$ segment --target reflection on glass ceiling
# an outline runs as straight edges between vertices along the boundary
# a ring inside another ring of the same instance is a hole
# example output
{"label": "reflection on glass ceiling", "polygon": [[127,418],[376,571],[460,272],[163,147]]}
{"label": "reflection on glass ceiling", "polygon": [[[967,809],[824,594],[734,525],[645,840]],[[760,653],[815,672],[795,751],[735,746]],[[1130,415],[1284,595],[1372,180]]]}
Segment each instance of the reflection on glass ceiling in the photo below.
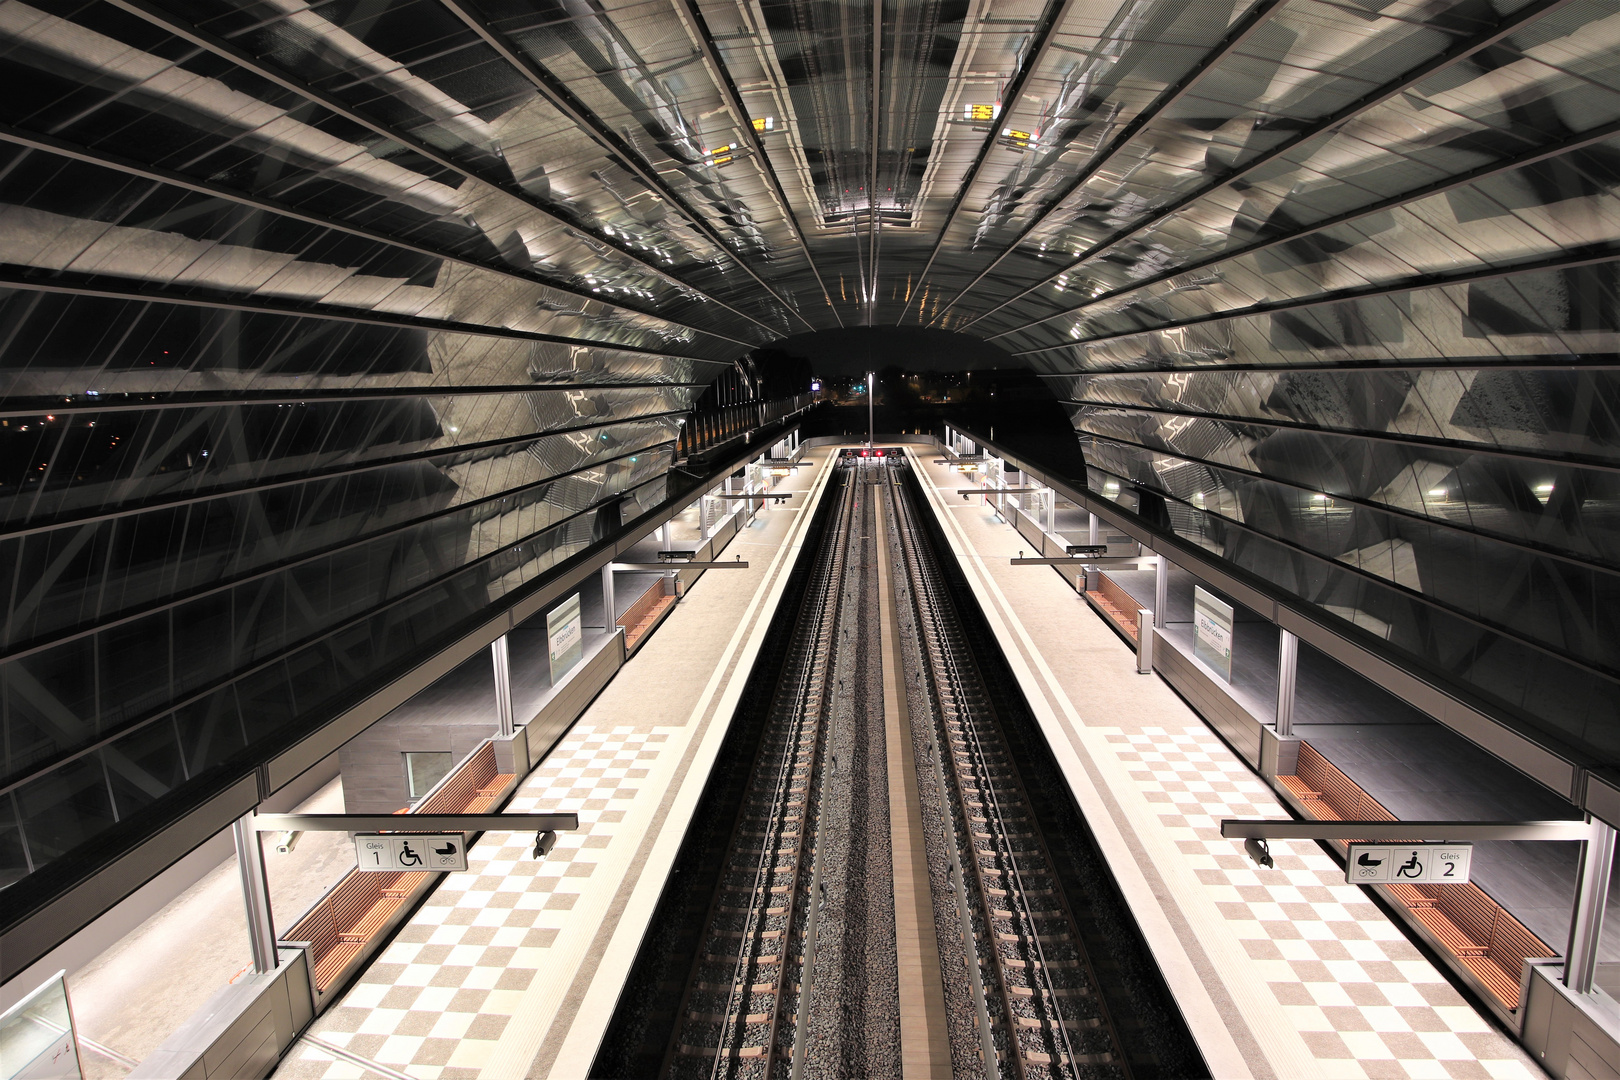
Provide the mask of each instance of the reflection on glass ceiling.
{"label": "reflection on glass ceiling", "polygon": [[0,0],[0,546],[9,570],[1,651],[0,874],[23,875],[177,790],[245,762],[616,526],[619,501],[656,502],[683,417],[701,390],[754,348],[805,330],[871,324],[935,327],[982,337],[1029,360],[1070,408],[1098,490],[1288,591],[1323,617],[1381,640],[1410,665],[1597,761],[1620,762],[1618,347],[1620,343],[1620,14],[1611,0],[912,0],[843,4],[790,0]]}

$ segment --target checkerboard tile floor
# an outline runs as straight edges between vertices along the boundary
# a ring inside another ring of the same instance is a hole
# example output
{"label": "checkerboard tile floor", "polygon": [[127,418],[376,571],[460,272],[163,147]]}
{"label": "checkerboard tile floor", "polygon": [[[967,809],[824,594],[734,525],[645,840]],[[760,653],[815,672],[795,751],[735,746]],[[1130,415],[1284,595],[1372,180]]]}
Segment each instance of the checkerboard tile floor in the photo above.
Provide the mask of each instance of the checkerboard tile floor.
{"label": "checkerboard tile floor", "polygon": [[1218,836],[1222,817],[1288,817],[1267,786],[1206,727],[1101,730],[1149,802],[1159,804],[1158,816],[1250,954],[1267,973],[1270,988],[1316,1058],[1331,1075],[1424,1080],[1541,1077],[1520,1049],[1482,1018],[1358,887],[1344,883],[1342,870],[1312,842],[1273,842],[1274,870],[1259,869],[1246,858],[1241,843]]}
{"label": "checkerboard tile floor", "polygon": [[[541,863],[532,859],[533,833],[486,833],[469,853],[469,871],[448,876],[348,992],[310,1030],[314,1036],[421,1080],[471,1080],[479,1071],[572,911],[580,891],[655,761],[669,746],[671,728],[618,726],[602,730],[580,723],[524,783],[507,809],[520,812],[570,808],[580,813],[580,830],[561,834],[553,851]],[[372,1074],[302,1043],[284,1062],[274,1076],[310,1080],[347,1080]]]}

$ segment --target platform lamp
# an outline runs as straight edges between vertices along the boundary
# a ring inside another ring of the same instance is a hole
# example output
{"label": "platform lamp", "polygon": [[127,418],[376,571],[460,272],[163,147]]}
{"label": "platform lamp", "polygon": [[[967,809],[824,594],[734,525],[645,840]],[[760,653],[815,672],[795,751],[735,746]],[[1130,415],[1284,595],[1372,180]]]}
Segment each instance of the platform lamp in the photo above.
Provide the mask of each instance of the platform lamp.
{"label": "platform lamp", "polygon": [[868,446],[875,446],[875,424],[874,420],[875,398],[875,375],[872,371],[866,374],[867,386],[867,392],[869,408],[869,431]]}

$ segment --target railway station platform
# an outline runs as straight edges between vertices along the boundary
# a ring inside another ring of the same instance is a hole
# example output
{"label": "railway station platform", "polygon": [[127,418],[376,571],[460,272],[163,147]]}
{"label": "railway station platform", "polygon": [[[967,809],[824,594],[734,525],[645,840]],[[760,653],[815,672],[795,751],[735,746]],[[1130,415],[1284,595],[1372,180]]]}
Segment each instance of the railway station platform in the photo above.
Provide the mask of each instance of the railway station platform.
{"label": "railway station platform", "polygon": [[1468,1000],[1360,887],[1345,884],[1341,868],[1312,842],[1272,842],[1275,869],[1258,868],[1244,854],[1242,843],[1218,836],[1222,817],[1288,817],[1267,786],[1159,676],[1137,674],[1135,653],[1051,567],[1009,563],[1031,543],[998,518],[986,499],[957,495],[967,478],[912,447],[928,497],[1040,724],[1215,1077],[1298,1078],[1497,1078],[1541,1076],[1539,1067]]}
{"label": "railway station platform", "polygon": [[[1156,958],[1214,1077],[1307,1078],[1510,1078],[1539,1076],[1540,1070],[1447,980],[1395,923],[1312,843],[1275,843],[1276,869],[1261,870],[1217,830],[1222,817],[1287,816],[1268,788],[1160,678],[1136,674],[1134,653],[1084,600],[1041,566],[1012,567],[1007,560],[1029,544],[979,499],[960,499],[961,477],[913,447],[924,488]],[[376,1075],[436,1080],[587,1075],[808,522],[805,497],[764,512],[725,551],[751,561],[749,569],[705,574],[522,786],[508,811],[579,810],[582,824],[542,862],[531,858],[532,833],[487,833],[471,851],[469,872],[448,876],[378,958],[316,1023],[274,1076],[328,1080]],[[817,447],[782,488],[813,495],[827,478],[835,447]]]}
{"label": "railway station platform", "polygon": [[829,450],[806,451],[800,469],[773,490],[800,492],[789,504],[762,509],[726,546],[723,558],[747,560],[747,569],[712,570],[704,573],[520,788],[506,811],[573,810],[580,814],[580,830],[563,834],[544,861],[532,859],[533,833],[486,833],[470,851],[468,872],[448,875],[365,972],[314,1024],[273,1075],[304,1080],[403,1075],[419,1080],[585,1076],[643,935],[809,521],[806,507],[827,479]]}

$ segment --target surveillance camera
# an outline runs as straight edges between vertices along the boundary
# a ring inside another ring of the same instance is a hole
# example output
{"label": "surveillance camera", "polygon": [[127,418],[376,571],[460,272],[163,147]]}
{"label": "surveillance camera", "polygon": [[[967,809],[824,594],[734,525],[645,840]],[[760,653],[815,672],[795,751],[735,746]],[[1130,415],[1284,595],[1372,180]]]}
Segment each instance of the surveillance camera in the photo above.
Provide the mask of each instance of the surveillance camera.
{"label": "surveillance camera", "polygon": [[554,848],[557,841],[557,832],[548,830],[536,834],[533,858],[542,859]]}
{"label": "surveillance camera", "polygon": [[1274,863],[1266,840],[1257,838],[1250,838],[1245,840],[1244,847],[1246,853],[1254,863],[1265,868],[1274,868]]}
{"label": "surveillance camera", "polygon": [[275,845],[276,851],[281,854],[288,854],[294,850],[301,836],[301,831],[288,831],[280,833]]}

